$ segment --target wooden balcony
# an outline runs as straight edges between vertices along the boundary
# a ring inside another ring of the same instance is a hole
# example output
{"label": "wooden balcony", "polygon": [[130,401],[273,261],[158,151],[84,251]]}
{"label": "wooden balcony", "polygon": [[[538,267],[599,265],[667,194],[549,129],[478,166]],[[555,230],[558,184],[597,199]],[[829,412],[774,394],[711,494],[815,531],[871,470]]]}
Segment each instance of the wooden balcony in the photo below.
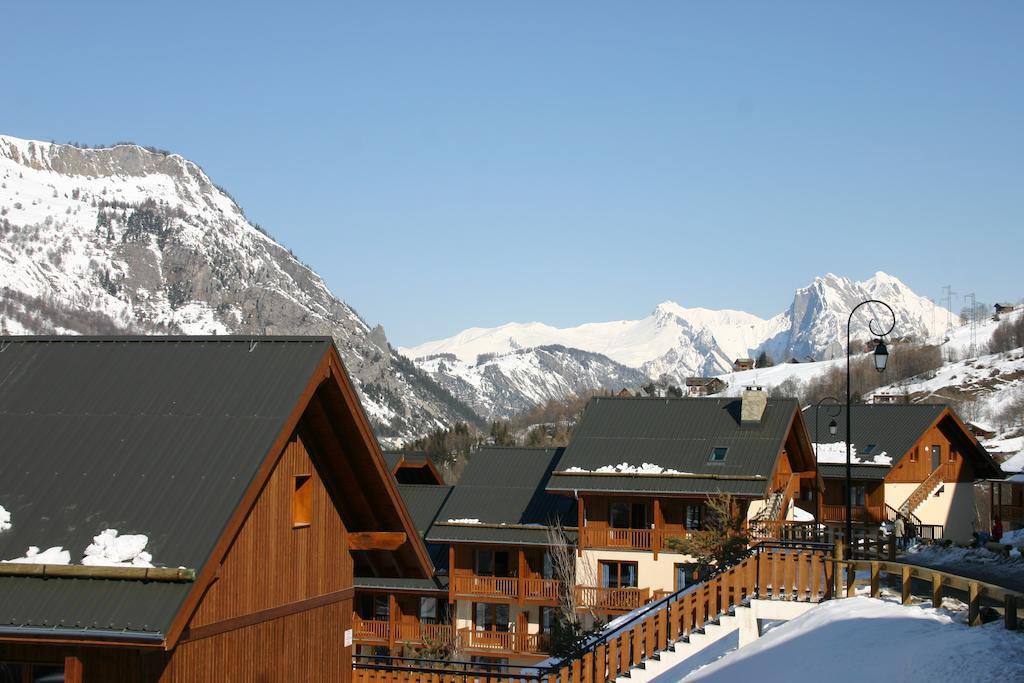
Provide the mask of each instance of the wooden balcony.
{"label": "wooden balcony", "polygon": [[364,620],[357,615],[353,615],[353,637],[358,644],[391,646],[397,643],[404,644],[416,644],[421,645],[427,642],[446,644],[454,642],[455,634],[453,626],[449,624],[428,624],[417,621],[411,622],[391,622],[383,620]]}
{"label": "wooden balcony", "polygon": [[[886,520],[884,506],[852,506],[852,522],[857,523],[880,523]],[[846,522],[846,505],[822,505],[822,521],[827,522]]]}
{"label": "wooden balcony", "polygon": [[452,590],[455,596],[467,598],[528,602],[553,603],[557,601],[559,581],[553,579],[509,577],[467,576],[455,575],[452,579]]}
{"label": "wooden balcony", "polygon": [[578,605],[600,612],[626,612],[634,610],[647,603],[650,599],[650,588],[614,588],[587,586],[576,586],[576,597]]}
{"label": "wooden balcony", "polygon": [[499,631],[484,631],[467,628],[459,629],[458,635],[461,648],[466,651],[474,651],[503,654],[519,654],[542,655],[547,654],[547,636],[539,633],[518,633],[514,630],[505,632]]}

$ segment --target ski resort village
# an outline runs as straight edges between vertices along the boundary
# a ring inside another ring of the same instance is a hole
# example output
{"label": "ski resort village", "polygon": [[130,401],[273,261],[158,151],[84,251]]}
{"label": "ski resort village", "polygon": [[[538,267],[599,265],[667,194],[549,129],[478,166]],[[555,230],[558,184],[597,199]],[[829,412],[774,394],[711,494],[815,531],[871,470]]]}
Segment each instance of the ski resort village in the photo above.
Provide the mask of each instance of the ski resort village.
{"label": "ski resort village", "polygon": [[1024,0],[903,0],[897,3],[733,0],[549,1],[122,2],[4,2],[0,21],[0,683],[1024,683]]}
{"label": "ski resort village", "polygon": [[399,348],[329,291],[322,278],[256,226],[199,167],[179,156],[132,145],[92,148],[0,137],[0,435],[0,682],[351,681],[366,683],[778,681],[810,676],[832,681],[1024,681],[1024,311],[1015,297],[953,313],[951,299],[930,301],[883,271],[862,282],[827,273],[796,292],[788,309],[771,318],[663,303],[641,319],[558,328],[537,323],[471,329],[446,339]]}

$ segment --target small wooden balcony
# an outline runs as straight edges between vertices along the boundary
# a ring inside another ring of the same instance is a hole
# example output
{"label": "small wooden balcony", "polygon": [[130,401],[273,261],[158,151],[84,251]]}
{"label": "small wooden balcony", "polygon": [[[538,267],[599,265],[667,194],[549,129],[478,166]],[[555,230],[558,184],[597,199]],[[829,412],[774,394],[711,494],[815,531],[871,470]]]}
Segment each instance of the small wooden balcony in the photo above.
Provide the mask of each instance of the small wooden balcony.
{"label": "small wooden balcony", "polygon": [[[853,506],[851,521],[855,523],[871,524],[886,521],[884,506]],[[827,522],[846,522],[846,505],[822,505],[822,521]]]}
{"label": "small wooden balcony", "polygon": [[652,552],[656,554],[660,552],[673,552],[666,545],[668,538],[685,536],[686,532],[682,530],[617,528],[605,527],[584,527],[580,532],[580,547],[586,548],[633,550]]}
{"label": "small wooden balcony", "polygon": [[365,620],[353,614],[352,624],[354,640],[359,644],[392,647],[396,644],[424,645],[428,642],[446,644],[453,643],[456,635],[452,624],[430,624],[417,621],[407,621]]}
{"label": "small wooden balcony", "polygon": [[556,603],[558,594],[559,582],[555,579],[482,576],[474,575],[462,576],[456,575],[451,578],[453,594],[457,597],[472,599],[482,599],[515,602]]}
{"label": "small wooden balcony", "polygon": [[458,631],[459,642],[462,650],[486,653],[505,654],[547,655],[548,643],[547,635],[538,633],[519,633],[514,630],[506,631],[487,631],[464,628]]}
{"label": "small wooden balcony", "polygon": [[576,586],[576,600],[579,605],[601,613],[618,612],[627,612],[638,608],[650,601],[650,588],[613,588],[589,586]]}

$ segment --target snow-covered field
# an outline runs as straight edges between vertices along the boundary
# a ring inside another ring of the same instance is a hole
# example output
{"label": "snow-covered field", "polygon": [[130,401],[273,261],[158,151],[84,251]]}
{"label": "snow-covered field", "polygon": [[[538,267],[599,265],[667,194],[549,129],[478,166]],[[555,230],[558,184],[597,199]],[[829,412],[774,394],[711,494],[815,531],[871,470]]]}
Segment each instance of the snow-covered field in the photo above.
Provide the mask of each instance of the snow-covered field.
{"label": "snow-covered field", "polygon": [[693,672],[681,680],[747,683],[821,679],[833,683],[860,683],[880,681],[895,683],[950,683],[962,681],[1024,681],[1024,633],[1006,631],[1000,621],[973,628],[964,626],[962,612],[927,606],[903,606],[888,600],[858,597],[827,602],[796,619],[771,629],[754,643],[730,653],[713,663]]}

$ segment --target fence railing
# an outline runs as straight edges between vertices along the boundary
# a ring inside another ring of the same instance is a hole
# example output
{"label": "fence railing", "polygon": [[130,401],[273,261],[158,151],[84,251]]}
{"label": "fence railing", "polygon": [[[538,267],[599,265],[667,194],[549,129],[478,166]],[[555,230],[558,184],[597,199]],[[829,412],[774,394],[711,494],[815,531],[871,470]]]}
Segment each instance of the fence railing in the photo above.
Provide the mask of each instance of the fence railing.
{"label": "fence railing", "polygon": [[600,612],[631,611],[647,603],[650,598],[650,588],[617,588],[586,586],[576,586],[576,601],[582,607],[589,608]]}

